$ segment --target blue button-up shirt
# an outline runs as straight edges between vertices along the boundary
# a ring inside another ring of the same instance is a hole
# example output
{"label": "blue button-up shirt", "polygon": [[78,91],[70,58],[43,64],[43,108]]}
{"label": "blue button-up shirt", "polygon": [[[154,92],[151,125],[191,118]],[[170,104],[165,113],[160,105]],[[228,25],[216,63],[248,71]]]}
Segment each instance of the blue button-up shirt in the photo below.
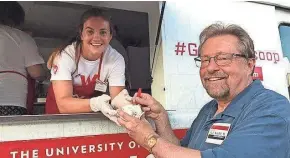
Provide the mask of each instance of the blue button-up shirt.
{"label": "blue button-up shirt", "polygon": [[[213,100],[208,103],[202,108],[197,117],[192,124],[191,128],[188,130],[186,135],[181,142],[182,146],[202,151],[201,152],[202,158],[290,158],[290,103],[285,97],[273,91],[264,88],[259,80],[256,80],[251,84],[237,96],[232,101],[224,111],[214,116],[217,110],[217,101]],[[214,123],[226,123],[230,124],[230,129],[227,136],[221,145],[207,143],[206,141],[210,129]]]}

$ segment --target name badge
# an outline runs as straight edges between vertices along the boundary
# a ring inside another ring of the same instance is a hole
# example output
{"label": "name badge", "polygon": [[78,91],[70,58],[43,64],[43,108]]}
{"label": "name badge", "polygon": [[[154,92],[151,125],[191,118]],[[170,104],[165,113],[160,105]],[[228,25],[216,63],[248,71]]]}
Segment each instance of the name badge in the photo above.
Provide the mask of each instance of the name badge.
{"label": "name badge", "polygon": [[107,88],[107,84],[109,84],[107,82],[103,82],[103,81],[97,79],[96,82],[95,86],[95,90],[102,92],[106,92]]}
{"label": "name badge", "polygon": [[206,143],[216,144],[221,145],[226,138],[230,129],[230,124],[228,123],[214,123],[211,127],[208,134],[206,141]]}

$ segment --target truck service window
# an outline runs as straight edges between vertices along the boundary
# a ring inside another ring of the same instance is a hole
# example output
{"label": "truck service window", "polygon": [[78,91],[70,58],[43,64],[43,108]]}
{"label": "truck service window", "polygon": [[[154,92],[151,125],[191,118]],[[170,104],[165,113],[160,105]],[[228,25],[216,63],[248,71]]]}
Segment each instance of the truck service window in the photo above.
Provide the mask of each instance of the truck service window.
{"label": "truck service window", "polygon": [[[50,71],[46,66],[48,60],[52,52],[63,45],[67,43],[73,38],[77,36],[79,22],[82,14],[87,10],[93,7],[103,10],[110,16],[112,23],[112,38],[109,44],[114,49],[123,56],[125,63],[125,87],[132,96],[139,88],[142,88],[144,92],[151,94],[151,83],[149,82],[150,78],[150,52],[149,23],[148,12],[135,9],[133,11],[118,9],[118,5],[107,7],[105,2],[95,3],[84,3],[52,2],[19,2],[25,12],[25,19],[21,30],[29,34],[35,42],[38,48],[39,53],[45,61],[45,68],[46,74],[49,74],[46,80],[41,82],[36,81],[33,90],[35,92],[33,96],[34,101],[30,106],[28,115],[40,115],[45,114],[45,107],[47,94],[50,83]],[[141,77],[139,72],[142,72]]]}

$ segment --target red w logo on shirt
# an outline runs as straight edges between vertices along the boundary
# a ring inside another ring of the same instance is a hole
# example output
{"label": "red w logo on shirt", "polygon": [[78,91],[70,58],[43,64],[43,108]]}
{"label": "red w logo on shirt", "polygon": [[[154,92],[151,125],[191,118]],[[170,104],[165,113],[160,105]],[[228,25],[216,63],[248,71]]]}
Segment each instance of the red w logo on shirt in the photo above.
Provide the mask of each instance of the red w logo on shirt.
{"label": "red w logo on shirt", "polygon": [[98,76],[99,75],[95,74],[92,79],[91,81],[90,77],[89,75],[86,79],[86,76],[82,75],[80,75],[81,79],[82,86],[85,86],[90,84],[96,81],[96,80]]}

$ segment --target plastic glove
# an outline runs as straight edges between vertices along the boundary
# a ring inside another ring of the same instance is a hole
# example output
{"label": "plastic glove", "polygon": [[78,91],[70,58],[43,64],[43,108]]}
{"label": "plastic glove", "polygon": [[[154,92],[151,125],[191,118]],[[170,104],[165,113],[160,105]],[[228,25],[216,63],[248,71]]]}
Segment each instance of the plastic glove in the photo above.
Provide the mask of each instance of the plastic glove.
{"label": "plastic glove", "polygon": [[116,114],[117,116],[117,111],[113,109],[109,102],[111,98],[110,96],[104,94],[98,97],[95,97],[90,99],[90,106],[92,111],[96,112],[100,111],[107,117],[112,121],[116,123],[116,124],[120,126],[117,120]]}
{"label": "plastic glove", "polygon": [[122,108],[123,106],[132,104],[131,101],[132,101],[132,97],[129,95],[127,90],[125,89],[123,90],[113,99],[111,103],[114,108],[117,109]]}

